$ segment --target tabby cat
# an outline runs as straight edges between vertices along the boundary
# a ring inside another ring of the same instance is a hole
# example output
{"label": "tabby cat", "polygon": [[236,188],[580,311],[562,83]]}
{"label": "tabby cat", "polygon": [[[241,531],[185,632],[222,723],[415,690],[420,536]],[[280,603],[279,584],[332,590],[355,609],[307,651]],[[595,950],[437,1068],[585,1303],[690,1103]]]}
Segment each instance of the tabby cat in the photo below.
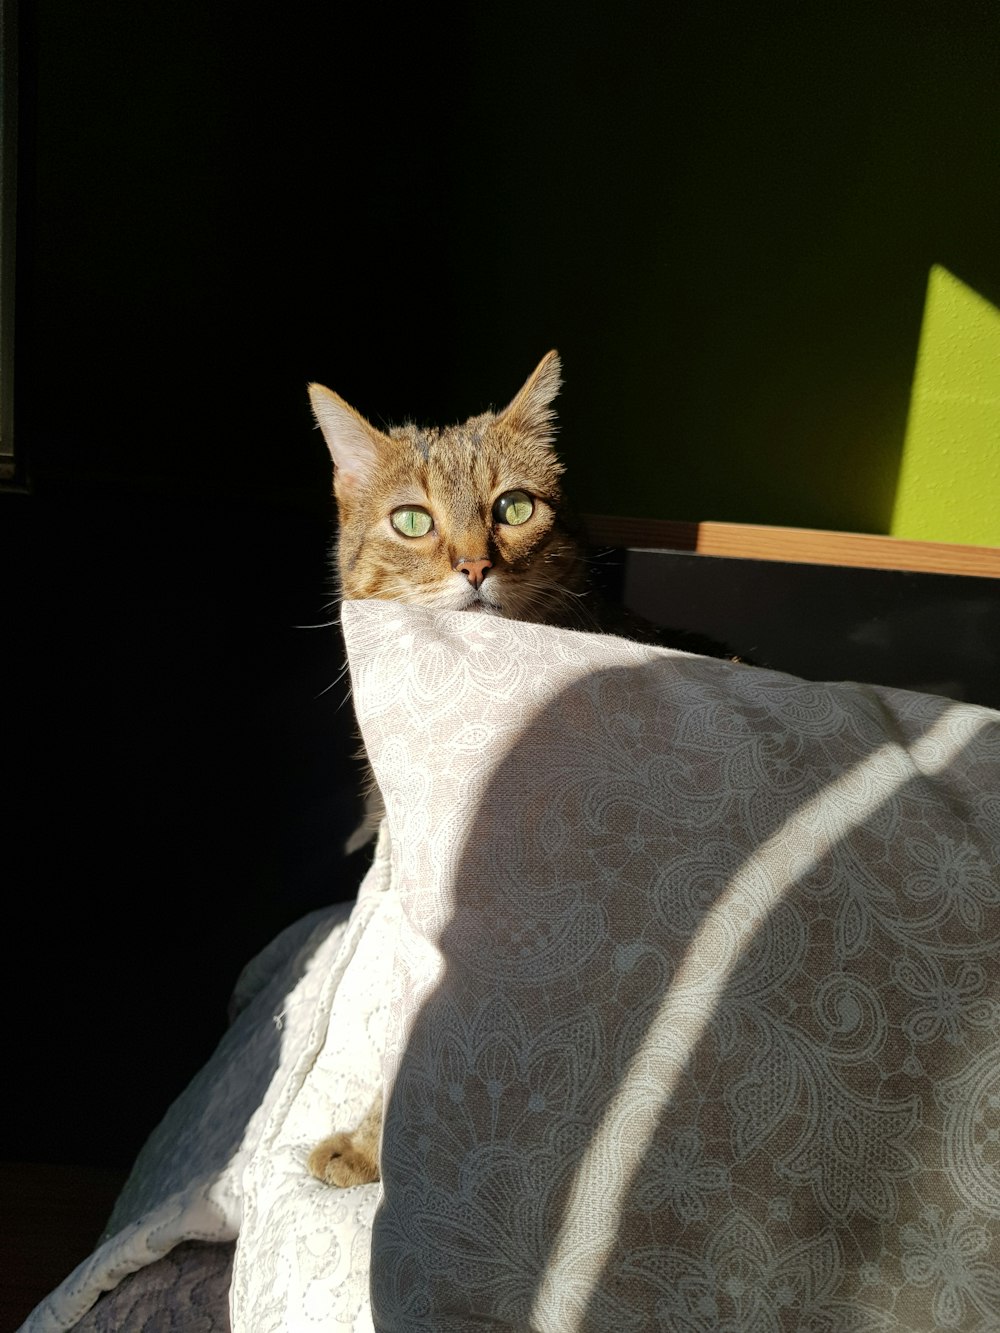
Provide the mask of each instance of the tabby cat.
{"label": "tabby cat", "polygon": [[[500,412],[486,412],[451,428],[421,428],[410,424],[381,433],[334,392],[316,383],[308,386],[313,410],[332,457],[339,524],[337,563],[341,597],[394,599],[444,610],[477,612],[565,627],[607,631],[714,655],[730,655],[723,647],[687,633],[657,629],[604,597],[588,578],[584,547],[559,485],[563,469],[554,451],[554,401],[561,384],[561,361],[553,349],[542,360],[513,400]],[[308,1162],[310,1172],[329,1183],[345,1186],[379,1179],[380,1096],[354,1131],[336,1134],[313,1149]],[[368,818],[346,848],[350,852],[368,841],[382,814],[376,787],[372,787]]]}
{"label": "tabby cat", "polygon": [[[444,610],[466,611],[569,627],[598,628],[588,608],[584,550],[569,521],[560,482],[563,469],[553,449],[554,419],[552,404],[561,384],[561,361],[553,349],[543,359],[513,400],[502,411],[481,413],[462,424],[440,429],[405,425],[381,433],[334,392],[316,383],[308,387],[313,410],[331,454],[339,524],[337,565],[341,597],[395,599]],[[356,1129],[325,1140],[310,1153],[308,1170],[321,1179],[340,1187],[379,1179],[380,1095]],[[380,814],[377,805],[367,828]]]}
{"label": "tabby cat", "polygon": [[410,424],[380,433],[330,389],[314,384],[309,389],[313,409],[332,456],[339,521],[338,566],[342,597],[396,599],[445,610],[468,610],[545,623],[582,624],[576,605],[585,580],[582,548],[563,523],[562,468],[553,450],[553,400],[560,387],[560,360],[554,350],[545,357],[513,401],[499,413],[488,412],[446,429],[423,429]]}

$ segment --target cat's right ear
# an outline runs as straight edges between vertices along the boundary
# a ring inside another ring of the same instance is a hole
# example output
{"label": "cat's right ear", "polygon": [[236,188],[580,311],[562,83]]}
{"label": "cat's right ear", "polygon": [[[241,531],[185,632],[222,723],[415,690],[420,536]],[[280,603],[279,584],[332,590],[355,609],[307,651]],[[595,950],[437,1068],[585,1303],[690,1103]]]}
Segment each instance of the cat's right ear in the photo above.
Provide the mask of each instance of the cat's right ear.
{"label": "cat's right ear", "polygon": [[355,490],[369,479],[378,462],[378,434],[363,417],[333,391],[317,383],[307,386],[314,415],[326,442],[334,465],[334,479],[338,494]]}

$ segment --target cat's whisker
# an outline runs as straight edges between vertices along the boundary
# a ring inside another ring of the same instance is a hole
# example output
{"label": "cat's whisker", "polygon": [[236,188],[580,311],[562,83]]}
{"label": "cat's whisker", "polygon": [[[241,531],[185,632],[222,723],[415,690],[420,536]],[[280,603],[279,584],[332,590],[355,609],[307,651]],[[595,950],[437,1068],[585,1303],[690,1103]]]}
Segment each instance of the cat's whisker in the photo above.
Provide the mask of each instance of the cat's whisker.
{"label": "cat's whisker", "polygon": [[[339,685],[349,673],[349,665],[345,659],[344,666],[331,683],[314,696],[314,702],[321,698],[327,693]],[[350,697],[351,691],[349,689],[345,698],[337,708],[342,707],[346,699]]]}
{"label": "cat's whisker", "polygon": [[534,610],[558,608],[564,620],[575,622],[581,629],[599,629],[599,621],[588,605],[584,605],[585,594],[557,586],[548,588],[534,589]]}
{"label": "cat's whisker", "polygon": [[[538,609],[545,607],[558,607],[579,612],[588,610],[580,605],[588,595],[588,590],[578,590],[567,586],[549,574],[533,570],[525,573],[519,584],[519,590],[523,590],[530,602]],[[584,619],[590,619],[589,615],[585,615]]]}
{"label": "cat's whisker", "polygon": [[336,711],[339,712],[352,697],[352,692],[349,687],[348,690],[337,706]]}
{"label": "cat's whisker", "polygon": [[397,576],[388,580],[382,580],[379,589],[379,600],[398,600],[428,607],[432,609],[451,610],[461,609],[461,605],[457,604],[453,596],[449,596],[438,586],[416,587]]}

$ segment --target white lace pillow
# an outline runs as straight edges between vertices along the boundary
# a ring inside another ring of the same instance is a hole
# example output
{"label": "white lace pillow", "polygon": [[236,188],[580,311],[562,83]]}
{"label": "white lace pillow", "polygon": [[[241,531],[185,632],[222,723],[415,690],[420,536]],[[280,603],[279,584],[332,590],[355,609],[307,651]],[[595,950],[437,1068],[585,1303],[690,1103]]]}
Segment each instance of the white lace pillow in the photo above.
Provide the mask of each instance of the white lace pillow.
{"label": "white lace pillow", "polygon": [[404,915],[389,1036],[382,1203],[373,1234],[373,1310],[379,1330],[503,1328],[524,1331],[1000,1328],[1000,716],[939,698],[848,684],[815,684],[766,671],[585,634],[362,601],[343,607],[356,707],[385,800]]}

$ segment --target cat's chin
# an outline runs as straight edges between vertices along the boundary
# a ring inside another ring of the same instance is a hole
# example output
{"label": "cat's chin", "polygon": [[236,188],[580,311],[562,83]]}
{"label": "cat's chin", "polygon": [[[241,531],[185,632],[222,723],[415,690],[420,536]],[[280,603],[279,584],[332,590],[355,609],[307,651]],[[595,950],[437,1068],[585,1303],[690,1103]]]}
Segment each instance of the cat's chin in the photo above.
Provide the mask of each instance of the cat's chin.
{"label": "cat's chin", "polygon": [[470,603],[462,609],[467,612],[495,616],[503,615],[499,608],[478,600]]}

